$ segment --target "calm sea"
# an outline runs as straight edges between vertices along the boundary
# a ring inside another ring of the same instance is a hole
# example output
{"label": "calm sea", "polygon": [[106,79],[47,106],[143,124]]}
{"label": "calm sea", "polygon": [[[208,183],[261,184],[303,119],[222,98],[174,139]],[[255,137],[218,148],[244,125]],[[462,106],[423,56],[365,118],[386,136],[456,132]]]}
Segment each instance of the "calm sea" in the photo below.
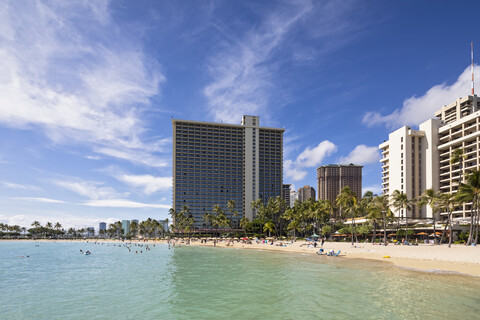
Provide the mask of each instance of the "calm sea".
{"label": "calm sea", "polygon": [[[95,245],[90,243],[40,242],[0,242],[0,319],[436,319],[478,319],[480,314],[480,278],[407,271],[386,264],[318,256],[251,250],[193,247],[176,247],[169,250],[167,246],[158,244],[150,250],[134,246],[129,250],[116,244]],[[80,250],[89,250],[93,253],[88,256],[80,254]]]}

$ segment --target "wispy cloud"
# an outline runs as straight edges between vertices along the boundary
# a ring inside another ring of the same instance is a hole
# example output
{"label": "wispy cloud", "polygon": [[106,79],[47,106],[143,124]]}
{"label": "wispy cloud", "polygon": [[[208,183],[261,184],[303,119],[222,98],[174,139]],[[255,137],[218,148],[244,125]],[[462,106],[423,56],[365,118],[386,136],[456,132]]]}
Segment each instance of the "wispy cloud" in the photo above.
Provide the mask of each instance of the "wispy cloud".
{"label": "wispy cloud", "polygon": [[[214,80],[203,91],[208,100],[209,110],[216,121],[238,122],[242,114],[261,114],[268,106],[268,99],[272,86],[273,70],[276,64],[269,61],[276,49],[282,42],[285,35],[296,22],[309,12],[311,2],[303,1],[271,13],[258,28],[251,28],[243,35],[238,38],[227,38],[222,44],[223,48],[212,57],[208,66],[208,72]],[[217,28],[222,29],[218,24]]]}
{"label": "wispy cloud", "polygon": [[[140,106],[148,104],[151,97],[159,94],[159,84],[165,80],[156,62],[144,55],[135,39],[126,38],[110,16],[109,2],[100,0],[92,2],[36,2],[26,5],[20,1],[4,2],[0,5],[0,107],[0,123],[15,128],[42,129],[55,143],[80,143],[100,148],[106,147],[121,152],[154,152],[140,140],[145,128]],[[111,151],[109,156],[117,156]]]}
{"label": "wispy cloud", "polygon": [[126,150],[114,149],[106,147],[93,149],[98,153],[124,160],[137,164],[142,164],[147,166],[156,167],[164,167],[168,165],[168,162],[162,158],[153,155],[148,152],[137,150],[136,152],[132,152],[132,150]]}
{"label": "wispy cloud", "polygon": [[130,175],[124,174],[117,176],[117,179],[127,184],[136,188],[141,188],[143,192],[147,195],[149,195],[161,190],[169,190],[172,186],[172,177],[157,177],[150,175]]}
{"label": "wispy cloud", "polygon": [[97,207],[102,207],[123,208],[157,208],[168,209],[172,207],[170,205],[160,204],[151,204],[138,202],[122,199],[108,199],[104,200],[91,200],[82,204],[86,206]]}
{"label": "wispy cloud", "polygon": [[76,179],[75,181],[55,181],[55,184],[81,195],[86,197],[90,199],[97,199],[114,198],[120,196],[113,188],[109,187],[105,187],[102,183],[93,181],[84,181],[80,179]]}
{"label": "wispy cloud", "polygon": [[29,201],[33,202],[50,203],[66,203],[63,201],[54,199],[38,197],[14,197],[16,198],[12,198],[12,199],[20,201]]}
{"label": "wispy cloud", "polygon": [[25,185],[8,182],[1,182],[3,183],[1,184],[10,189],[21,190],[40,190],[38,187],[30,185]]}
{"label": "wispy cloud", "polygon": [[347,164],[352,163],[358,165],[362,165],[379,162],[381,156],[378,147],[375,146],[371,147],[362,144],[357,146],[345,157],[341,157],[339,160],[340,163],[345,163]]}
{"label": "wispy cloud", "polygon": [[[453,102],[460,97],[463,97],[470,93],[471,79],[471,74],[470,67],[467,67],[454,83],[450,85],[443,83],[432,87],[423,95],[419,97],[412,96],[404,101],[402,107],[387,115],[383,115],[378,112],[367,112],[363,118],[363,123],[368,126],[383,125],[391,129],[406,125],[417,125],[429,119],[434,117],[434,112],[438,110],[446,103]],[[475,82],[479,84],[480,78],[480,67],[475,65],[475,73],[476,75]]]}

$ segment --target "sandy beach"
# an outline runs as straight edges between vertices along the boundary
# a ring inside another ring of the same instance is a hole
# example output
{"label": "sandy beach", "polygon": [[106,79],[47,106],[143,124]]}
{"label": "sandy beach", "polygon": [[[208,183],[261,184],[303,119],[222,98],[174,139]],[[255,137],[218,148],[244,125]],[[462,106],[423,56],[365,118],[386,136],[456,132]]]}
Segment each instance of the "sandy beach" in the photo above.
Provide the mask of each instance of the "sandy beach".
{"label": "sandy beach", "polygon": [[[351,243],[341,242],[330,242],[326,241],[323,246],[324,251],[334,250],[337,252],[341,250],[340,257],[323,257],[329,259],[336,259],[340,258],[353,259],[367,259],[391,263],[398,267],[421,271],[456,273],[467,275],[480,277],[480,247],[475,247],[460,245],[454,245],[450,248],[446,245],[427,245],[423,244],[416,246],[391,245],[386,246],[378,245],[373,245],[369,243],[357,243],[353,247]],[[252,244],[234,241],[223,240],[216,243],[217,247],[250,249],[257,250],[266,250],[301,253],[309,253],[313,255],[320,249],[320,242],[317,242],[317,248],[308,245],[309,242],[299,240],[295,242],[281,242],[287,246],[277,246],[281,241],[277,241],[273,244],[252,241]],[[54,241],[109,242],[122,242],[119,240],[105,239],[73,240],[45,240],[29,240],[32,241]],[[215,246],[212,240],[202,243],[198,240],[192,238],[190,246]],[[140,243],[166,243],[166,240],[127,240],[123,242]],[[175,244],[181,246],[186,245],[185,240],[177,239]],[[23,241],[21,240],[0,240],[3,241]]]}

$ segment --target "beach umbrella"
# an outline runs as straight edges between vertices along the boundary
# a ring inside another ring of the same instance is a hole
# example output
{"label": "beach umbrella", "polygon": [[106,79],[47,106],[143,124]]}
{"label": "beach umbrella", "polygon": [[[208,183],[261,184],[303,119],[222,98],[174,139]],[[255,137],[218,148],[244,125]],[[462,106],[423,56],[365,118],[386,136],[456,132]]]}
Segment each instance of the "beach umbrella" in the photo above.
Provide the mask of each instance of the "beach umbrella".
{"label": "beach umbrella", "polygon": [[420,232],[420,233],[415,234],[417,235],[428,235],[428,234],[424,232]]}
{"label": "beach umbrella", "polygon": [[397,235],[394,233],[388,235],[389,237],[393,237]]}
{"label": "beach umbrella", "polygon": [[318,235],[314,233],[314,234],[310,236],[313,238],[319,238],[319,235]]}

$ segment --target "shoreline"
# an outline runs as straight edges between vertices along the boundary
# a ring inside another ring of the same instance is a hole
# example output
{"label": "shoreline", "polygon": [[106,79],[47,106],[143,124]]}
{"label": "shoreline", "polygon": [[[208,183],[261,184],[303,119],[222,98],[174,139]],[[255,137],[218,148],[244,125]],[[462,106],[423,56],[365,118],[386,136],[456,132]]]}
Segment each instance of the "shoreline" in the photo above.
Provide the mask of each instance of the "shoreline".
{"label": "shoreline", "polygon": [[[467,247],[463,245],[454,245],[450,248],[446,245],[424,245],[414,246],[390,245],[386,247],[369,243],[358,243],[353,246],[349,243],[341,242],[325,242],[323,247],[326,252],[332,249],[336,251],[341,250],[340,257],[348,259],[363,259],[390,263],[396,267],[414,271],[464,275],[480,277],[480,247]],[[316,248],[306,246],[309,242],[299,241],[293,243],[280,241],[286,243],[286,247],[275,246],[281,242],[277,241],[272,245],[252,241],[252,245],[239,242],[230,243],[226,241],[218,241],[216,246],[223,248],[252,249],[274,251],[315,254],[321,247],[319,242]],[[36,240],[30,239],[24,239],[16,240],[4,239],[0,241],[5,241],[60,242],[122,242],[121,240],[111,239],[40,239]],[[130,243],[167,243],[166,240],[131,240],[123,242]],[[213,242],[201,243],[192,239],[189,246],[203,246],[214,247]],[[178,245],[185,246],[185,241],[177,240]],[[327,257],[332,260],[338,257]],[[383,258],[387,255],[391,258]]]}
{"label": "shoreline", "polygon": [[[393,266],[412,271],[467,275],[468,276],[480,277],[480,248],[476,247],[466,247],[462,245],[456,245],[449,249],[446,245],[440,246],[436,245],[402,246],[396,246],[392,245],[387,247],[365,243],[360,243],[352,247],[351,243],[331,242],[325,242],[323,247],[326,252],[332,249],[336,251],[341,250],[340,257],[348,259],[361,259],[391,263]],[[298,253],[305,253],[316,254],[320,247],[320,245],[316,248],[300,247],[305,241],[300,241],[284,247],[278,247],[262,243],[258,244],[246,245],[239,243],[228,246],[223,242],[217,243],[217,247],[233,248],[252,249]],[[200,246],[208,246],[213,247],[213,243],[204,243],[192,242],[191,245]],[[327,257],[334,260],[337,257]],[[384,256],[390,256],[390,258],[384,258]]]}

